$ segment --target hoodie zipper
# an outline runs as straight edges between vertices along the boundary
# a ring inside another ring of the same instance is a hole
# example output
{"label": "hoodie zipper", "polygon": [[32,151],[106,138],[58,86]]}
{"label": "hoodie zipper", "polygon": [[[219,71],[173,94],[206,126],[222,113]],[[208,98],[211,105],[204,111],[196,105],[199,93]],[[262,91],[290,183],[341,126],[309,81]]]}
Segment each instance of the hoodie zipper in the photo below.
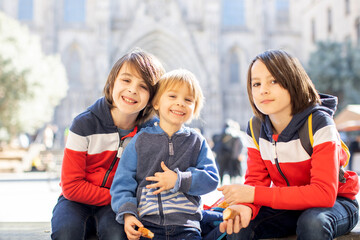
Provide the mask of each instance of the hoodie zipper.
{"label": "hoodie zipper", "polygon": [[274,146],[275,158],[275,163],[278,170],[280,174],[286,182],[287,186],[290,186],[289,182],[285,175],[282,171],[279,164],[278,159],[278,157],[276,149],[276,143],[278,142],[274,141],[273,146]]}
{"label": "hoodie zipper", "polygon": [[[159,214],[160,212],[160,225],[163,225],[164,223],[164,215],[162,203],[161,194],[158,194]],[[173,143],[171,137],[168,137],[169,156],[169,160],[173,155],[174,157],[174,152]]]}
{"label": "hoodie zipper", "polygon": [[119,155],[119,159],[121,155],[123,150],[123,145],[122,147],[124,140],[125,139],[121,139],[120,133],[118,133],[119,135],[120,143],[119,141],[118,151],[113,160],[111,164],[104,177],[101,187],[105,187],[105,185],[108,179],[110,173],[114,167],[117,161]]}

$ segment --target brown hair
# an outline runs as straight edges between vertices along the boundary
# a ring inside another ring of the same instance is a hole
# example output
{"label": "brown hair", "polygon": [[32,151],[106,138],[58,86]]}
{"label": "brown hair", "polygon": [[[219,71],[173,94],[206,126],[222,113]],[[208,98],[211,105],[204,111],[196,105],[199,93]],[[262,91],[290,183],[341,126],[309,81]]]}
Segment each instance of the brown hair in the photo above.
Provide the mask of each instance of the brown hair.
{"label": "brown hair", "polygon": [[294,57],[282,50],[268,50],[256,56],[252,61],[248,68],[247,83],[247,87],[248,97],[252,108],[255,115],[261,119],[264,120],[265,115],[257,109],[253,100],[252,90],[251,71],[253,64],[258,60],[265,64],[266,67],[270,73],[281,86],[289,92],[291,100],[292,114],[293,115],[302,111],[308,107],[317,103],[320,103],[320,98],[311,80],[298,59]]}
{"label": "brown hair", "polygon": [[[112,93],[115,81],[121,68],[125,63],[128,64],[135,69],[142,79],[143,78],[149,90],[149,103],[151,102],[156,92],[157,88],[157,83],[160,78],[165,72],[165,71],[160,61],[154,56],[144,51],[139,48],[136,48],[131,51],[119,59],[113,66],[110,72],[107,80],[103,90],[105,97],[107,103],[110,108],[113,108],[113,98]],[[152,109],[151,104],[149,104],[138,114],[136,120],[136,124],[142,123],[148,119],[152,114]]]}
{"label": "brown hair", "polygon": [[[173,89],[179,86],[184,84],[188,87],[194,98],[195,106],[194,111],[194,115],[193,113],[194,118],[198,118],[202,109],[204,101],[204,97],[201,88],[197,79],[194,74],[187,70],[183,69],[177,69],[169,72],[163,75],[160,79],[158,85],[159,85],[158,90],[156,94],[153,99],[152,104],[154,105],[158,103],[162,95],[166,90]],[[158,111],[154,111],[158,114]]]}

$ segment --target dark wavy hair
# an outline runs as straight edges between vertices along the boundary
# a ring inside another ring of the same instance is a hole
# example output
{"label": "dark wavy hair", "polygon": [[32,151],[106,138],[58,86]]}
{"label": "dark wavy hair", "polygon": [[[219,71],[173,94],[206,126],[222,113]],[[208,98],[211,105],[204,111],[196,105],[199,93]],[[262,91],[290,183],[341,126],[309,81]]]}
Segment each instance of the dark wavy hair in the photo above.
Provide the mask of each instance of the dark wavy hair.
{"label": "dark wavy hair", "polygon": [[[149,90],[149,103],[151,103],[152,99],[157,91],[157,83],[160,78],[165,72],[164,68],[160,61],[156,57],[151,54],[146,52],[139,48],[135,48],[126,54],[117,61],[113,66],[110,72],[103,90],[105,97],[107,103],[110,108],[113,108],[113,98],[112,93],[115,81],[118,75],[121,68],[125,63],[128,64],[135,69],[141,78],[143,78]],[[139,124],[145,121],[151,117],[153,113],[151,104],[148,104],[143,110],[141,110],[136,119],[136,124]]]}
{"label": "dark wavy hair", "polygon": [[289,91],[291,102],[292,110],[291,114],[293,115],[302,111],[308,107],[317,103],[320,103],[320,98],[318,93],[316,90],[314,85],[301,64],[298,59],[294,57],[282,50],[268,50],[256,56],[249,65],[247,77],[247,87],[248,97],[254,114],[264,121],[265,115],[258,110],[253,100],[252,89],[252,81],[251,70],[254,63],[258,60],[265,64],[265,66],[278,83],[284,88]]}

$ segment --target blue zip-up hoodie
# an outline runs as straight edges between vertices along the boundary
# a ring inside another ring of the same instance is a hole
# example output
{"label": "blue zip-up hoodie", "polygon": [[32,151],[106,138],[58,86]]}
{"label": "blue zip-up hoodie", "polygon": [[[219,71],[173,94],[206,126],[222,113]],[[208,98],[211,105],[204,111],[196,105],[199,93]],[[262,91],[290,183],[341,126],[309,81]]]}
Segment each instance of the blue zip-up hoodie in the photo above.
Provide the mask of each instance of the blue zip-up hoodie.
{"label": "blue zip-up hoodie", "polygon": [[[183,127],[170,138],[159,126],[143,128],[129,143],[122,156],[118,166],[110,192],[112,199],[111,204],[113,209],[116,214],[116,220],[120,223],[124,223],[123,216],[126,213],[131,213],[141,221],[143,220],[158,225],[174,225],[194,227],[200,229],[201,212],[200,205],[201,200],[200,195],[208,193],[216,189],[219,181],[218,173],[212,152],[203,136],[191,128]],[[157,172],[163,172],[160,164],[162,160],[169,169],[177,172],[178,178],[174,188],[156,195],[152,193],[157,189],[147,189],[146,185],[151,184],[145,178],[149,176],[153,176]]]}

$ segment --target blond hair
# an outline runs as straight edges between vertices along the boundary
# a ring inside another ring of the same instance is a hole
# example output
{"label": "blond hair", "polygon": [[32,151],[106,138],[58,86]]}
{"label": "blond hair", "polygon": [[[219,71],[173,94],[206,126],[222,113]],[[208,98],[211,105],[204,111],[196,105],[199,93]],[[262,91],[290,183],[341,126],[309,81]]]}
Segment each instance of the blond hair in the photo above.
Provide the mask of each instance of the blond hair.
{"label": "blond hair", "polygon": [[[175,89],[182,85],[186,85],[189,89],[194,99],[195,105],[194,112],[193,114],[194,118],[198,118],[204,103],[204,97],[201,88],[197,79],[195,75],[191,72],[185,69],[177,69],[166,73],[161,77],[158,83],[158,89],[152,101],[152,106],[157,105],[161,97],[164,92],[170,89]],[[157,115],[158,111],[154,110]]]}

